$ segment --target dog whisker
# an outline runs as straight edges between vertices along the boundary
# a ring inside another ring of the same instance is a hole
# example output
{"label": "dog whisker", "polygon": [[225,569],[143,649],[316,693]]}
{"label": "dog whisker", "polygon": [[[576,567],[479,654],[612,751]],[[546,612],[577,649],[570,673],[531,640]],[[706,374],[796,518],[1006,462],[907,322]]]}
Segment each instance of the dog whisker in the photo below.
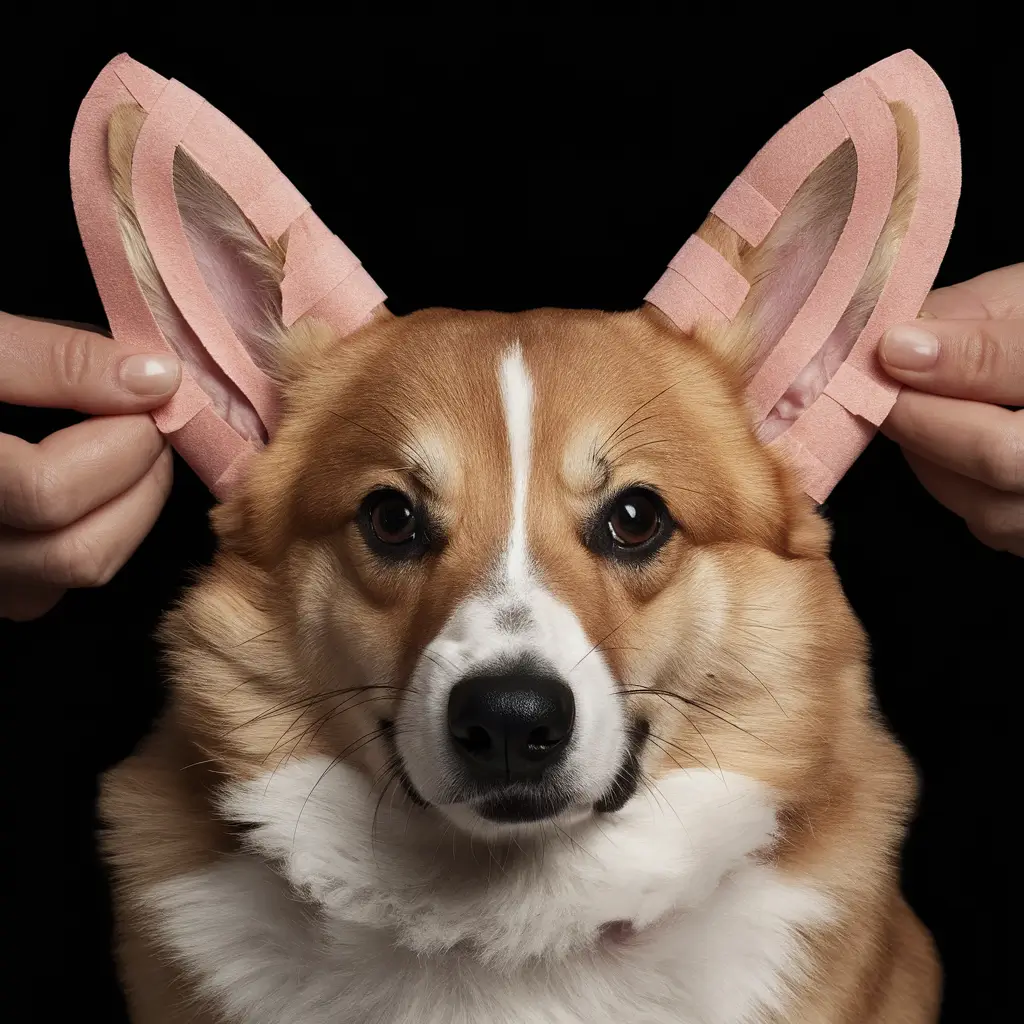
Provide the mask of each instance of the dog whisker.
{"label": "dog whisker", "polygon": [[640,405],[621,422],[597,450],[597,456],[599,460],[602,457],[604,448],[608,443],[618,435],[619,431],[632,421],[637,414],[667,393],[679,385],[679,380],[661,390],[651,398],[647,400]]}
{"label": "dog whisker", "polygon": [[286,624],[282,623],[264,631],[237,644],[226,648],[229,650],[236,650],[244,646],[257,640],[262,639],[283,628]]}
{"label": "dog whisker", "polygon": [[661,695],[678,701],[703,712],[744,733],[759,742],[764,744],[777,753],[781,753],[771,743],[742,726],[728,718],[726,713],[715,705],[692,698],[685,697],[673,691],[654,687],[630,687],[619,691],[625,694],[642,694]]}
{"label": "dog whisker", "polygon": [[734,655],[726,648],[722,648],[721,653],[737,664],[755,680],[765,691],[783,714],[788,718],[788,715],[785,710],[775,697],[772,692],[758,675],[751,670],[743,661]]}
{"label": "dog whisker", "polygon": [[222,740],[240,730],[247,728],[271,717],[281,714],[285,714],[298,708],[307,709],[316,704],[347,693],[358,693],[376,689],[390,690],[396,693],[402,693],[401,688],[390,684],[367,684],[360,686],[348,687],[295,698],[291,698],[265,709],[248,720],[232,727],[220,735]]}
{"label": "dog whisker", "polygon": [[588,650],[586,654],[569,669],[567,675],[571,675],[585,660],[602,646],[616,632],[621,628],[636,614],[636,609],[628,615]]}
{"label": "dog whisker", "polygon": [[292,843],[294,844],[302,814],[305,808],[316,789],[330,771],[342,763],[345,757],[357,751],[370,742],[384,734],[386,730],[379,728],[355,741],[339,754],[332,758],[328,765],[321,774],[303,801],[298,814],[292,836]]}

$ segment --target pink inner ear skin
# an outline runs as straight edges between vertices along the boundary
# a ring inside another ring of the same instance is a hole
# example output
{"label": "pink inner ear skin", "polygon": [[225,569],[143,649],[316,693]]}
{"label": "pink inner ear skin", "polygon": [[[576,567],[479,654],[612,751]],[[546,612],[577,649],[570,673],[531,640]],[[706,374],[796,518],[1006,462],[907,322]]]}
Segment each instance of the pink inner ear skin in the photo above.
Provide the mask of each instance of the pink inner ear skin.
{"label": "pink inner ear skin", "polygon": [[[784,243],[776,253],[776,268],[768,280],[768,290],[761,300],[757,316],[759,327],[757,334],[758,355],[752,369],[756,369],[778,341],[817,283],[834,249],[846,218],[847,210],[842,208],[834,212],[831,223],[808,224],[797,233],[801,241]],[[845,330],[842,320],[812,359],[792,383],[764,420],[757,425],[756,434],[765,443],[770,443],[787,429],[824,391],[831,377],[842,363],[856,339],[856,335]]]}
{"label": "pink inner ear skin", "polygon": [[793,382],[765,420],[758,426],[757,433],[762,442],[769,443],[783,433],[825,390],[829,383],[849,354],[857,337],[856,331],[850,328],[845,317],[829,336],[822,348]]}
{"label": "pink inner ear skin", "polygon": [[782,337],[816,285],[834,250],[845,220],[846,211],[838,211],[832,223],[812,224],[798,224],[793,230],[800,240],[783,242],[775,251],[772,271],[759,283],[753,320],[756,325],[754,338],[755,350],[748,373],[752,375],[760,366]]}
{"label": "pink inner ear skin", "polygon": [[[257,358],[264,345],[259,338],[259,303],[264,300],[266,289],[255,270],[246,266],[241,256],[226,242],[202,230],[185,220],[186,234],[205,284],[247,350]],[[191,351],[186,361],[201,387],[214,398],[210,385],[222,393],[220,401],[214,399],[217,410],[235,430],[248,440],[262,444],[267,441],[267,432],[256,411],[242,393],[212,361],[193,332],[188,330]]]}
{"label": "pink inner ear skin", "polygon": [[209,398],[216,414],[226,421],[246,440],[258,446],[266,442],[267,434],[256,411],[241,392],[214,361],[190,327],[180,315],[175,315],[169,324],[164,315],[154,310],[161,331],[192,377]]}

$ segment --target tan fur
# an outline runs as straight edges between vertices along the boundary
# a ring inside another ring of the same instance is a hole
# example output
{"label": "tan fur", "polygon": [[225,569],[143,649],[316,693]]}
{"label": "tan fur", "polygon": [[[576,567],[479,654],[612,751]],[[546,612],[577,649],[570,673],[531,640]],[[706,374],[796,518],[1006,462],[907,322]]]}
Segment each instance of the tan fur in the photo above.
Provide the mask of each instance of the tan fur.
{"label": "tan fur", "polygon": [[206,1024],[214,1019],[196,1015],[186,981],[167,965],[147,935],[147,913],[135,898],[139,892],[182,871],[202,867],[235,847],[231,837],[214,821],[207,797],[216,781],[210,766],[202,763],[197,749],[185,739],[186,729],[172,724],[176,717],[173,708],[166,713],[161,727],[146,739],[131,760],[131,772],[111,772],[105,781],[101,810],[101,821],[109,808],[116,808],[113,820],[131,820],[131,831],[105,827],[101,832],[103,854],[113,873],[115,888],[115,932],[122,965],[122,978],[133,1021],[157,1020],[171,1024]]}
{"label": "tan fur", "polygon": [[[745,317],[734,331],[684,340],[654,309],[622,314],[541,310],[516,315],[429,310],[398,319],[383,314],[342,345],[321,325],[302,323],[284,339],[285,416],[274,439],[232,498],[213,513],[222,550],[162,628],[173,679],[172,706],[142,750],[107,775],[101,811],[111,826],[105,848],[117,876],[122,968],[138,1024],[192,1019],[146,991],[182,982],[154,959],[146,921],[134,902],[145,885],[204,863],[232,848],[233,839],[210,811],[209,794],[219,775],[254,778],[294,757],[312,753],[344,756],[374,775],[387,758],[380,742],[359,743],[394,707],[417,656],[494,558],[508,531],[509,509],[486,496],[509,493],[505,427],[493,380],[501,352],[518,339],[538,394],[528,524],[528,543],[550,589],[574,610],[653,732],[645,770],[655,776],[681,765],[731,770],[765,781],[785,797],[781,837],[767,856],[784,871],[822,883],[844,909],[839,925],[812,938],[816,976],[793,996],[790,1024],[925,1022],[936,1016],[939,980],[931,942],[900,896],[896,856],[916,790],[912,768],[873,710],[864,639],[827,557],[828,530],[780,462],[754,438],[742,409],[742,386],[756,329]],[[623,571],[593,558],[579,543],[580,524],[603,497],[636,480],[654,482],[681,528],[649,571]],[[365,493],[382,484],[429,497],[449,542],[423,564],[393,568],[377,562],[362,541],[354,516]],[[903,120],[900,193],[861,289],[857,317],[874,304],[913,206],[913,135]],[[132,219],[127,174],[137,124],[112,127],[111,157],[137,275],[146,282],[155,271]],[[749,250],[712,217],[701,233],[755,283],[766,273],[767,250]],[[729,594],[722,640],[710,646],[687,625],[697,620],[708,587]],[[808,195],[850,179],[849,153],[842,153],[813,181]],[[653,672],[673,699],[628,690]],[[273,274],[284,253],[259,255]],[[158,277],[145,286],[162,302]]]}

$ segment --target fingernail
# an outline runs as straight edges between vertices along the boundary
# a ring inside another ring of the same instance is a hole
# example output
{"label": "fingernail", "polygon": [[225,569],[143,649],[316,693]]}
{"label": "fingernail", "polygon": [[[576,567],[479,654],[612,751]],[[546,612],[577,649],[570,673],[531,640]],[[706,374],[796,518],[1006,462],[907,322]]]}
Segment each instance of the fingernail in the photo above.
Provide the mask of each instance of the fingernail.
{"label": "fingernail", "polygon": [[903,325],[891,329],[885,336],[883,341],[882,354],[885,361],[895,368],[912,371],[923,371],[932,368],[938,360],[939,346],[937,337],[929,332],[917,327]]}
{"label": "fingernail", "polygon": [[120,367],[119,378],[123,387],[137,395],[148,396],[156,396],[169,393],[175,388],[180,374],[180,364],[174,356],[167,354],[139,354],[130,356],[123,360]]}

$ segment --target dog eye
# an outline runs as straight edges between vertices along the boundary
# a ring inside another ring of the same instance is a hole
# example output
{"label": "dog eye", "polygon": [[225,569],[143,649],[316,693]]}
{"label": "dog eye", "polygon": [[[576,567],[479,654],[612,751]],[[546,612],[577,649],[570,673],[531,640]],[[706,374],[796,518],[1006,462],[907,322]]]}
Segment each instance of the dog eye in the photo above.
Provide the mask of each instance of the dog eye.
{"label": "dog eye", "polygon": [[660,500],[653,494],[639,490],[634,490],[622,495],[615,499],[608,513],[607,527],[615,544],[621,547],[630,548],[638,547],[651,541],[658,533],[662,524],[662,508]]}
{"label": "dog eye", "polygon": [[387,490],[378,492],[370,498],[367,511],[370,525],[374,535],[382,544],[394,546],[402,545],[415,539],[417,532],[417,518],[410,500],[398,491]]}
{"label": "dog eye", "polygon": [[634,486],[621,492],[605,504],[589,522],[583,540],[591,551],[608,559],[626,564],[641,565],[654,556],[673,534],[676,525],[661,498],[650,489]]}

